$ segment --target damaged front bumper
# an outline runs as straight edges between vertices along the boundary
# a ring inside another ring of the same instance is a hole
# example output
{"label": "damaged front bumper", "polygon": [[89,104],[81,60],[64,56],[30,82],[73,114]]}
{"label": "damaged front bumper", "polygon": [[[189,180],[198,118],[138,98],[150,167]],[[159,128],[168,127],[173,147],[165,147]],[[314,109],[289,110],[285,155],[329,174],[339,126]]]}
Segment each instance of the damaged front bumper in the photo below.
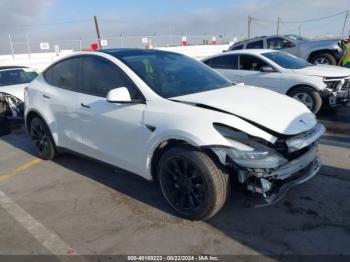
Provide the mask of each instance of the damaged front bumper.
{"label": "damaged front bumper", "polygon": [[0,117],[1,119],[5,119],[12,122],[23,122],[24,116],[24,104],[22,101],[15,97],[11,95],[4,93],[0,93]]}
{"label": "damaged front bumper", "polygon": [[329,106],[334,107],[338,105],[348,105],[350,101],[350,78],[347,78],[343,79],[329,79],[325,80],[327,87],[324,91],[321,92],[321,95],[325,101]]}
{"label": "damaged front bumper", "polygon": [[242,168],[238,170],[239,181],[247,186],[247,189],[252,192],[261,194],[266,202],[266,205],[270,205],[275,203],[281,199],[288,191],[291,187],[305,182],[317,174],[321,166],[321,162],[319,157],[317,144],[314,144],[307,152],[298,158],[286,163],[278,168],[273,170],[245,169]]}

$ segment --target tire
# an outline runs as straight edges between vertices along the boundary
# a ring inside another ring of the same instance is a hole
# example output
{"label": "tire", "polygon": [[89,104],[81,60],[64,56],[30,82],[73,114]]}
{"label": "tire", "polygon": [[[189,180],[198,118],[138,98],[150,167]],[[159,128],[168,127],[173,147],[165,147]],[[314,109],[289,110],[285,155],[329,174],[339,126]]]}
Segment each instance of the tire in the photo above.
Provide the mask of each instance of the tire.
{"label": "tire", "polygon": [[30,127],[29,132],[32,139],[39,155],[39,157],[45,160],[51,160],[55,158],[56,156],[56,148],[50,131],[46,124],[42,119],[38,117],[34,117],[30,123]]}
{"label": "tire", "polygon": [[289,96],[301,102],[306,105],[309,109],[311,111],[315,114],[318,113],[322,105],[322,99],[319,93],[313,89],[305,86],[306,87],[298,87],[292,90],[288,93]]}
{"label": "tire", "polygon": [[311,61],[309,61],[313,64],[321,64],[336,65],[336,60],[335,58],[332,54],[328,53],[321,53],[319,54],[313,55]]}
{"label": "tire", "polygon": [[164,196],[168,202],[180,216],[190,220],[205,220],[215,215],[223,206],[227,197],[229,188],[229,176],[224,174],[221,170],[208,155],[194,148],[183,146],[176,146],[166,151],[161,158],[157,170],[159,184]]}

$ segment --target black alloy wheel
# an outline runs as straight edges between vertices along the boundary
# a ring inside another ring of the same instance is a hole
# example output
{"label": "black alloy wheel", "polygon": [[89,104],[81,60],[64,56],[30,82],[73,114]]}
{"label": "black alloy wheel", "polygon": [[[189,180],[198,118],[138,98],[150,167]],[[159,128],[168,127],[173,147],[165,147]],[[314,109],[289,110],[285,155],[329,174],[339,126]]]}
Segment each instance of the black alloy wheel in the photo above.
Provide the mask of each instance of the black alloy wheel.
{"label": "black alloy wheel", "polygon": [[55,148],[51,134],[45,123],[40,118],[36,117],[31,121],[30,126],[30,134],[39,155],[42,159],[49,160],[54,158],[56,153]]}
{"label": "black alloy wheel", "polygon": [[165,152],[160,161],[158,169],[158,176],[160,185],[164,195],[171,206],[183,217],[192,220],[202,220],[210,218],[218,212],[225,202],[228,190],[228,176],[219,169],[210,157],[203,152],[186,147],[174,147]]}

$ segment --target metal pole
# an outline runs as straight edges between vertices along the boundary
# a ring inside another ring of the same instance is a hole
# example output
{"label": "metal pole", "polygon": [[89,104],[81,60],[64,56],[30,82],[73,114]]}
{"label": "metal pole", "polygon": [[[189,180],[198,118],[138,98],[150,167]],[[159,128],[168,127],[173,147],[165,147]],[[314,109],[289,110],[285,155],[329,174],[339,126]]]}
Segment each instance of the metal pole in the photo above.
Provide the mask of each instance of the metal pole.
{"label": "metal pole", "polygon": [[248,38],[250,38],[251,34],[251,27],[252,17],[250,16],[248,16]]}
{"label": "metal pole", "polygon": [[11,35],[9,33],[9,41],[12,55],[13,60],[15,58],[14,51],[12,43]]}
{"label": "metal pole", "polygon": [[278,17],[277,24],[277,35],[279,35],[280,21],[280,17]]}
{"label": "metal pole", "polygon": [[28,54],[29,59],[31,56],[31,52],[29,42],[28,32],[26,35],[26,39]]}
{"label": "metal pole", "polygon": [[79,42],[79,49],[81,52],[82,48],[82,39],[80,37]]}
{"label": "metal pole", "polygon": [[123,34],[121,32],[120,36],[121,48],[124,48],[123,38]]}
{"label": "metal pole", "polygon": [[102,49],[101,43],[101,39],[99,27],[97,19],[96,15],[95,17],[94,15],[94,19],[96,31],[98,39],[99,44],[99,48]]}
{"label": "metal pole", "polygon": [[349,12],[347,9],[346,14],[343,26],[342,33],[342,38],[344,38],[344,34],[347,20],[349,13]]}
{"label": "metal pole", "polygon": [[301,35],[301,26],[298,27],[298,33],[300,37]]}

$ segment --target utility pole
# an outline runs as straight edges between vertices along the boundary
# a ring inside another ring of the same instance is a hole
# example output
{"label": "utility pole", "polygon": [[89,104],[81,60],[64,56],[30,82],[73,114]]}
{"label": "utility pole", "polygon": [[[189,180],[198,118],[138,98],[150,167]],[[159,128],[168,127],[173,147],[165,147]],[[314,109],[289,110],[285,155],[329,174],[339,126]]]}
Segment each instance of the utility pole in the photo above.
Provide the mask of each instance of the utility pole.
{"label": "utility pole", "polygon": [[94,19],[96,31],[98,39],[99,44],[99,48],[102,49],[101,42],[101,37],[98,23],[97,18],[98,17],[94,16]]}
{"label": "utility pole", "polygon": [[27,47],[28,55],[29,59],[31,56],[31,52],[29,42],[28,32],[26,35],[26,41]]}
{"label": "utility pole", "polygon": [[12,55],[13,60],[15,58],[13,46],[11,36],[9,33],[9,41]]}
{"label": "utility pole", "polygon": [[277,35],[279,35],[280,21],[280,17],[278,17],[277,24]]}
{"label": "utility pole", "polygon": [[250,16],[248,16],[248,38],[250,38],[251,34],[251,29],[252,17]]}
{"label": "utility pole", "polygon": [[342,32],[342,38],[344,38],[344,34],[346,25],[347,19],[349,15],[349,9],[348,11],[347,9],[346,14],[343,27]]}

